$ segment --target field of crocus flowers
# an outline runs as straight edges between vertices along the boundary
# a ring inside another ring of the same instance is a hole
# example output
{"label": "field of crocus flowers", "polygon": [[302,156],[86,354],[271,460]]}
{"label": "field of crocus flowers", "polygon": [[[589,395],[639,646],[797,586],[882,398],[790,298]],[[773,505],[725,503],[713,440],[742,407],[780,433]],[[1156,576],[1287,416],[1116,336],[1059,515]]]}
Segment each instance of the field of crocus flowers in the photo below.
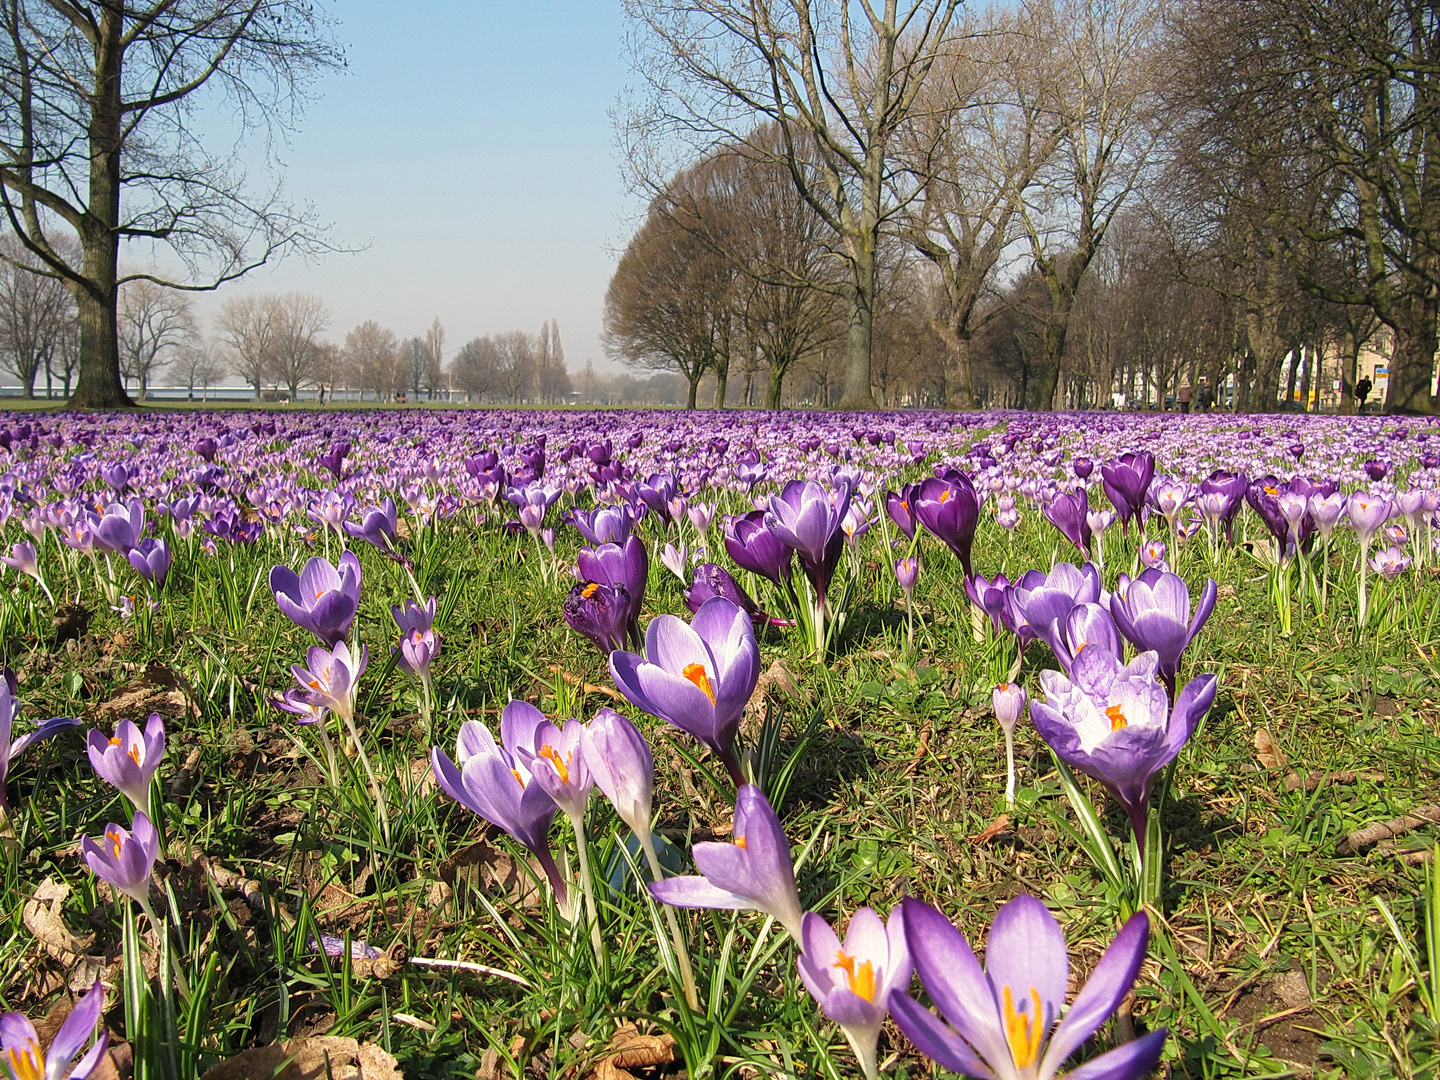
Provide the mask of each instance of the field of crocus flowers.
{"label": "field of crocus flowers", "polygon": [[1440,900],[1432,848],[1440,812],[1439,424],[1410,419],[1132,415],[527,412],[438,410],[1,414],[0,839],[5,927],[0,962],[0,1074],[24,1080],[96,1077],[831,1078],[960,1073],[999,1080],[1159,1076],[1433,1076],[1440,1070]]}

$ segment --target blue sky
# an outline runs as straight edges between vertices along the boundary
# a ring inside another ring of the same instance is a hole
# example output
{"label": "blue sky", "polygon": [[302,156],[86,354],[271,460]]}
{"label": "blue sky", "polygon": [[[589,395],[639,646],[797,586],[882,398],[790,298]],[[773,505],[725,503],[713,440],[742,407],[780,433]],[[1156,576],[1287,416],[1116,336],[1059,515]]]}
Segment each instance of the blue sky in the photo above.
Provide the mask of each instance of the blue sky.
{"label": "blue sky", "polygon": [[297,289],[322,296],[335,316],[329,336],[338,343],[349,329],[368,317],[406,337],[421,333],[437,315],[446,326],[448,351],[479,334],[516,329],[538,331],[543,320],[558,318],[569,365],[576,371],[590,358],[607,367],[599,341],[604,294],[617,254],[632,228],[635,205],[622,182],[608,112],[630,77],[622,52],[624,21],[615,0],[473,0],[468,2],[348,0],[330,5],[349,70],[323,77],[291,143],[280,151],[289,197],[312,204],[337,243],[366,250],[327,256],[314,266],[294,257],[227,287],[198,305],[205,315],[228,295]]}

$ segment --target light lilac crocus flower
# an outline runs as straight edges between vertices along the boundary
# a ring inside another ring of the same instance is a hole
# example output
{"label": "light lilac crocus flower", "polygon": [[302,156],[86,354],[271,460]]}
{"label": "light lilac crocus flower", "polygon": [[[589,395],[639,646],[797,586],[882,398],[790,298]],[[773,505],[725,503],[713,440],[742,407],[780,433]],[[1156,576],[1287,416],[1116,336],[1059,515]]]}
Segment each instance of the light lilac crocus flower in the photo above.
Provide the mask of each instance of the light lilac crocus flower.
{"label": "light lilac crocus flower", "polygon": [[1186,584],[1182,578],[1158,568],[1148,568],[1133,579],[1122,573],[1110,601],[1110,611],[1120,632],[1140,651],[1154,651],[1157,655],[1160,675],[1173,697],[1181,655],[1202,629],[1214,609],[1218,593],[1216,581],[1208,578],[1192,614],[1190,595]]}
{"label": "light lilac crocus flower", "polygon": [[559,906],[568,910],[568,888],[552,857],[547,839],[558,805],[533,775],[518,752],[522,746],[534,747],[537,728],[547,721],[537,708],[524,701],[511,701],[502,712],[500,745],[484,725],[476,721],[464,721],[455,745],[458,765],[440,748],[432,748],[431,763],[438,785],[455,801],[510,835],[534,855],[549,879]]}
{"label": "light lilac crocus flower", "polygon": [[17,542],[12,545],[10,555],[0,555],[0,562],[13,569],[30,577],[39,585],[53,606],[54,599],[39,569],[37,552],[33,544],[26,542]]}
{"label": "light lilac crocus flower", "polygon": [[114,735],[107,738],[101,731],[92,729],[87,736],[87,748],[89,759],[96,774],[123,794],[133,805],[137,813],[148,813],[152,779],[165,754],[166,736],[164,721],[159,713],[149,715],[143,736],[137,726],[130,720],[122,720],[117,724]]}
{"label": "light lilac crocus flower", "polygon": [[[0,1064],[14,1080],[87,1080],[102,1062],[108,1046],[108,1032],[100,1025],[105,993],[102,982],[98,978],[91,989],[81,997],[54,1035],[47,1049],[42,1049],[38,1033],[29,1019],[17,1011],[0,1015]],[[96,1040],[85,1050],[92,1037]]]}
{"label": "light lilac crocus flower", "polygon": [[[996,915],[987,942],[983,969],[963,935],[935,907],[907,897],[902,907],[908,948],[924,988],[941,1013],[938,1017],[899,989],[891,993],[889,1006],[899,1028],[925,1056],[951,1071],[986,1080],[1053,1080],[1069,1057],[1115,1012],[1134,983],[1146,955],[1149,919],[1142,911],[1127,921],[1069,1007],[1063,1009],[1069,974],[1065,938],[1053,916],[1037,899],[1023,893],[1005,904]],[[1155,1068],[1167,1034],[1159,1029],[1098,1056],[1067,1075],[1082,1080],[1137,1080]]]}
{"label": "light lilac crocus flower", "polygon": [[392,617],[400,631],[397,664],[405,672],[419,679],[428,686],[430,665],[440,648],[439,640],[433,628],[437,599],[431,595],[423,607],[409,600],[402,609],[398,604],[391,607]]}
{"label": "light lilac crocus flower", "polygon": [[802,914],[788,842],[775,813],[758,786],[743,783],[738,789],[732,843],[704,842],[694,845],[692,854],[700,876],[680,876],[652,883],[649,890],[658,899],[673,906],[708,909],[757,910],[774,917],[803,948]]}
{"label": "light lilac crocus flower", "polygon": [[1061,760],[1104,784],[1124,805],[1143,851],[1149,802],[1154,777],[1177,756],[1212,703],[1217,686],[1214,674],[1203,674],[1183,687],[1172,710],[1164,687],[1156,680],[1160,660],[1155,652],[1143,652],[1126,665],[1105,649],[1085,648],[1075,656],[1069,676],[1048,669],[1040,674],[1046,701],[1031,701],[1030,716],[1041,736]]}
{"label": "light lilac crocus flower", "polygon": [[154,925],[160,925],[151,906],[149,896],[151,875],[160,849],[160,837],[145,813],[136,812],[129,830],[110,822],[99,840],[84,836],[81,841],[82,852],[87,865],[96,876],[139,903]]}
{"label": "light lilac crocus flower", "polygon": [[852,915],[843,944],[830,924],[814,912],[805,913],[802,923],[802,951],[797,961],[799,975],[826,1017],[840,1025],[868,1080],[878,1076],[877,1049],[881,1026],[888,1015],[891,992],[907,990],[914,970],[906,942],[902,909],[898,906],[892,909],[887,925],[872,908],[862,907]]}
{"label": "light lilac crocus flower", "polygon": [[1010,682],[1002,682],[995,687],[992,693],[992,707],[1003,733],[1006,745],[1007,771],[1006,803],[1014,804],[1016,785],[1016,773],[1014,751],[1014,730],[1019,717],[1024,713],[1027,703],[1027,695],[1022,685]]}
{"label": "light lilac crocus flower", "polygon": [[329,648],[346,638],[357,614],[361,584],[361,565],[353,552],[345,551],[335,566],[323,557],[310,558],[299,574],[286,565],[275,565],[270,572],[269,584],[280,612],[294,624],[311,633]]}
{"label": "light lilac crocus flower", "polygon": [[357,658],[353,655],[344,641],[340,641],[330,650],[317,646],[310,647],[307,654],[307,666],[292,665],[291,670],[300,687],[299,699],[312,705],[334,711],[347,725],[353,720],[358,681],[368,664],[368,647],[362,646]]}
{"label": "light lilac crocus flower", "polygon": [[627,651],[612,652],[609,667],[617,688],[633,705],[690,733],[718,755],[737,784],[742,780],[734,743],[742,714],[759,677],[759,656],[752,621],[745,611],[724,597],[716,596],[706,601],[688,624],[673,615],[657,615],[647,627],[645,657]]}

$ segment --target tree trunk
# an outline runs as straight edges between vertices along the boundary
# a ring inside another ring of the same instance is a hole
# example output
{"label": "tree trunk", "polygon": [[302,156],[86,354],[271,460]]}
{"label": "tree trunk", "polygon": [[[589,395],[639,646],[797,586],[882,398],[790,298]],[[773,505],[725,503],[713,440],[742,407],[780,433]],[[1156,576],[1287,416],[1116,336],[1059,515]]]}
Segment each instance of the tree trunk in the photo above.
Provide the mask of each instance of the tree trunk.
{"label": "tree trunk", "polygon": [[697,366],[688,379],[688,395],[686,408],[689,410],[695,410],[697,406],[697,398],[699,383],[703,375],[703,368]]}
{"label": "tree trunk", "polygon": [[765,398],[765,408],[771,410],[780,410],[782,406],[782,390],[786,367],[772,363],[769,368],[769,378]]}
{"label": "tree trunk", "polygon": [[872,253],[869,258],[860,260],[854,269],[856,280],[850,296],[846,341],[844,382],[841,399],[837,406],[841,410],[855,411],[874,410],[876,405],[871,386],[871,362],[873,342],[874,298],[874,258]]}
{"label": "tree trunk", "polygon": [[973,410],[977,408],[974,386],[972,362],[973,340],[968,328],[952,327],[942,336],[945,346],[945,404],[947,408],[958,410]]}
{"label": "tree trunk", "polygon": [[[117,333],[116,291],[112,284],[107,295],[98,295],[82,285],[75,289],[80,335],[79,362],[79,376],[69,402],[70,407],[104,409],[134,406],[120,379]],[[87,275],[95,272],[89,268],[89,259],[87,255]]]}
{"label": "tree trunk", "polygon": [[716,367],[716,384],[714,396],[714,408],[718,410],[726,409],[726,403],[728,376],[728,361],[724,364]]}
{"label": "tree trunk", "polygon": [[1432,290],[1426,290],[1425,295],[1406,305],[1409,317],[1398,326],[1392,327],[1394,340],[1384,412],[1393,415],[1430,415],[1435,412],[1432,391],[1437,340],[1437,316],[1440,312],[1440,302]]}
{"label": "tree trunk", "polygon": [[1354,393],[1354,387],[1357,376],[1360,346],[1357,335],[1353,327],[1347,325],[1340,343],[1340,357],[1341,367],[1340,380],[1339,413],[1343,415],[1354,415],[1356,408]]}

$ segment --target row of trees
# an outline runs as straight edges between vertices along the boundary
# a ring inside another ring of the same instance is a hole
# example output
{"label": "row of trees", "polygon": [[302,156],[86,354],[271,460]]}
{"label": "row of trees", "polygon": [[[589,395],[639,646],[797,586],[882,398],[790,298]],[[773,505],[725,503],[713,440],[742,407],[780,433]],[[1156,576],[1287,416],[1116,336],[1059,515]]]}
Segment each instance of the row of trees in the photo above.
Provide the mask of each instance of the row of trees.
{"label": "row of trees", "polygon": [[791,399],[829,401],[834,378],[843,407],[895,401],[1059,407],[1164,399],[1185,386],[1231,387],[1237,409],[1272,409],[1335,377],[1347,408],[1365,344],[1390,352],[1389,409],[1432,412],[1437,319],[1440,315],[1440,198],[1427,181],[1440,141],[1440,23],[1420,0],[1029,0],[1017,6],[962,11],[950,0],[812,5],[801,0],[630,0],[645,90],[622,113],[633,181],[649,198],[648,214],[626,249],[607,296],[607,341],[613,355],[641,368],[669,368],[725,404],[734,371],[763,370],[768,404],[786,401],[785,379],[802,373]]}

